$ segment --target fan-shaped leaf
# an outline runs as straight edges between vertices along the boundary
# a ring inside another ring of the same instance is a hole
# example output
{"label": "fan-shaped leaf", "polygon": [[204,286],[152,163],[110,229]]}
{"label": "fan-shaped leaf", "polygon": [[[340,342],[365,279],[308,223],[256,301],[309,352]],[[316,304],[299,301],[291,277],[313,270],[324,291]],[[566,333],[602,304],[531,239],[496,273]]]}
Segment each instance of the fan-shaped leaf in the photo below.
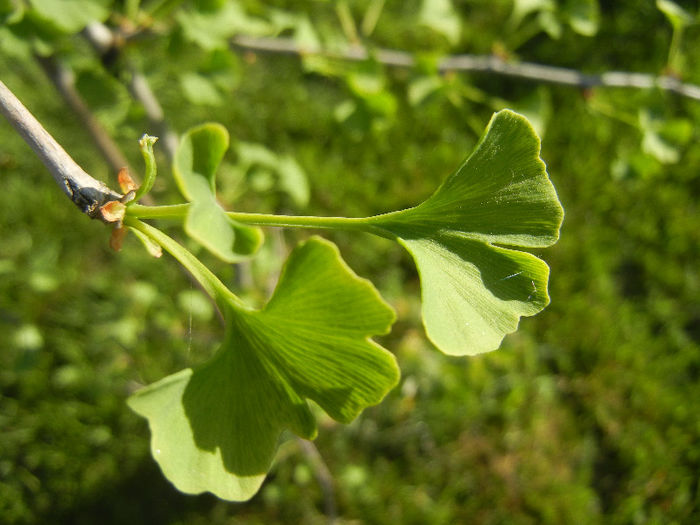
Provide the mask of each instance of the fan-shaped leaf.
{"label": "fan-shaped leaf", "polygon": [[545,263],[531,254],[497,247],[464,237],[444,235],[433,238],[400,240],[413,256],[419,271],[422,284],[423,316],[427,334],[433,343],[446,354],[455,355],[476,354],[498,348],[505,334],[515,331],[520,317],[538,313],[549,303],[547,284],[549,269]]}
{"label": "fan-shaped leaf", "polygon": [[456,355],[471,355],[496,349],[505,335],[515,330],[520,316],[534,315],[548,304],[547,286],[548,270],[546,264],[530,254],[494,246],[498,244],[517,247],[546,247],[556,242],[564,213],[541,159],[539,138],[525,118],[507,109],[494,115],[478,145],[461,167],[445,181],[431,197],[414,208],[370,218],[371,224],[398,238],[413,256],[420,274],[423,292],[423,318],[428,336],[445,353]]}
{"label": "fan-shaped leaf", "polygon": [[185,230],[187,234],[224,261],[235,262],[256,252],[263,240],[261,229],[243,225],[228,217],[216,201],[216,171],[229,145],[229,135],[224,127],[215,123],[207,123],[191,129],[181,139],[173,166],[173,174],[181,192],[191,203],[185,222]]}
{"label": "fan-shaped leaf", "polygon": [[130,407],[149,420],[152,433],[152,452],[166,476],[184,493],[211,492],[224,499],[240,501],[250,498],[258,489],[270,467],[280,434],[285,428],[308,440],[316,436],[316,425],[306,400],[313,400],[332,417],[342,422],[350,422],[366,407],[378,403],[398,381],[399,373],[394,357],[368,337],[387,332],[394,318],[394,313],[369,282],[356,276],[344,263],[334,245],[319,238],[314,238],[297,247],[289,257],[274,295],[263,310],[247,310],[232,303],[225,313],[227,328],[225,340],[215,357],[197,369],[181,371],[137,392],[130,400]]}

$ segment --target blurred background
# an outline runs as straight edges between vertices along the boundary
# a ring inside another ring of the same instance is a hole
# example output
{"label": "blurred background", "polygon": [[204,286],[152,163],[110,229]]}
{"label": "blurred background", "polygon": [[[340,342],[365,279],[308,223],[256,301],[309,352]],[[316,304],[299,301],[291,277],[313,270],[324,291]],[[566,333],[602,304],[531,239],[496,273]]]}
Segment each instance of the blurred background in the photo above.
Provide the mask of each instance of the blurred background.
{"label": "blurred background", "polygon": [[[539,63],[595,75],[610,71],[638,72],[700,85],[700,32],[697,2],[564,0],[369,0],[343,1],[1,0],[0,9],[0,76],[85,170],[113,187],[120,162],[143,170],[137,140],[145,132],[163,137],[157,146],[160,174],[152,194],[159,205],[180,201],[169,170],[168,139],[203,121],[216,120],[229,128],[233,144],[218,178],[221,201],[231,210],[301,214],[364,216],[416,205],[470,153],[493,112],[506,106],[527,115],[543,138],[542,155],[567,213],[559,243],[536,253],[551,265],[550,306],[535,318],[526,318],[498,351],[472,358],[445,357],[426,340],[420,321],[419,283],[411,259],[398,245],[365,235],[327,232],[355,272],[372,280],[398,313],[398,322],[381,343],[395,353],[402,370],[402,382],[385,400],[345,427],[323,418],[315,450],[292,438],[283,444],[266,483],[250,503],[230,504],[208,495],[188,496],[174,491],[150,456],[147,423],[128,409],[124,399],[138,387],[207,358],[217,346],[222,331],[210,304],[171,258],[152,259],[131,235],[119,254],[108,249],[109,229],[79,213],[60,191],[44,167],[4,120],[0,127],[0,524],[214,523],[581,524],[700,523],[700,187],[699,100],[665,90],[563,84],[440,66],[442,57],[465,53],[495,57],[507,64]],[[234,268],[197,253],[240,294],[256,304],[269,295],[286,252],[309,232],[269,230],[264,248],[252,262]],[[392,55],[410,59],[408,67],[388,63]]]}

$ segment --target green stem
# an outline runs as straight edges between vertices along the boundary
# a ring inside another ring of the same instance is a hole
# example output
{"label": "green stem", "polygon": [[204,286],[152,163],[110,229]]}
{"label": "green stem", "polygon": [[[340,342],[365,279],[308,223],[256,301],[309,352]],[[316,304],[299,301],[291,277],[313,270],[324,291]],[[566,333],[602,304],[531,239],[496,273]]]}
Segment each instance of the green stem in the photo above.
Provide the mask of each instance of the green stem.
{"label": "green stem", "polygon": [[361,231],[370,231],[371,227],[366,218],[325,217],[311,216],[293,216],[255,213],[227,212],[227,216],[239,222],[250,225],[274,227],[287,227],[346,230]]}
{"label": "green stem", "polygon": [[[373,224],[375,217],[361,218],[302,216],[297,216],[236,212],[226,212],[228,217],[243,224],[254,226],[277,227],[287,227],[357,231],[370,233],[384,237],[388,236],[386,232]],[[190,205],[186,204],[159,206],[145,206],[137,204],[132,204],[127,211],[128,216],[141,219],[183,219],[186,215]]]}
{"label": "green stem", "polygon": [[184,219],[189,208],[190,204],[183,204],[156,206],[148,206],[137,204],[131,204],[127,210],[127,216],[139,219]]}
{"label": "green stem", "polygon": [[204,264],[185,248],[160,230],[132,217],[126,216],[124,224],[144,234],[158,244],[183,265],[202,286],[207,293],[216,301],[218,307],[224,312],[227,306],[232,306],[245,310],[251,310],[209,270]]}
{"label": "green stem", "polygon": [[395,240],[395,236],[383,228],[377,225],[384,219],[396,213],[394,212],[370,217],[358,218],[336,217],[298,216],[235,212],[226,212],[227,216],[237,221],[248,225],[274,227],[287,227],[340,230],[362,232],[368,233],[393,240]]}

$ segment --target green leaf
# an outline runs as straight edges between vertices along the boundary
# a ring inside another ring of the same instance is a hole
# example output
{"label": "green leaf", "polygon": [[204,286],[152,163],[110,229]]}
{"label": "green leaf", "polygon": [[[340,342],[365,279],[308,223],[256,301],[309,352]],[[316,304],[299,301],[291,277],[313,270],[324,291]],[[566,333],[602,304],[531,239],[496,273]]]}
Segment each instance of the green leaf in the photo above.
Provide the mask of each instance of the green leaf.
{"label": "green leaf", "polygon": [[419,16],[421,24],[426,26],[443,35],[447,39],[450,44],[455,45],[459,42],[461,31],[461,25],[460,18],[453,6],[451,0],[423,0]]}
{"label": "green leaf", "polygon": [[257,164],[264,166],[268,168],[275,169],[278,161],[277,155],[262,144],[245,142],[240,141],[234,146],[239,159],[239,163],[247,170],[251,166]]}
{"label": "green leaf", "polygon": [[511,13],[510,22],[514,27],[520,24],[529,14],[534,13],[549,12],[553,11],[556,7],[552,0],[513,0],[513,8]]}
{"label": "green leaf", "polygon": [[229,145],[229,134],[225,127],[216,123],[207,123],[191,128],[182,138],[176,156],[173,168],[173,174],[180,190],[184,197],[191,201],[195,198],[194,193],[201,190],[201,180],[207,181],[211,194],[216,192],[215,183],[216,171]]}
{"label": "green leaf", "polygon": [[238,2],[221,2],[220,6],[213,5],[209,6],[198,6],[204,9],[177,10],[176,18],[182,29],[185,38],[205,50],[227,49],[229,45],[229,39],[239,33],[258,35],[269,34],[271,29],[270,24],[261,19],[248,16]]}
{"label": "green leaf", "polygon": [[180,84],[184,95],[187,100],[194,104],[199,105],[219,106],[223,104],[224,100],[222,96],[214,83],[205,76],[191,71],[185,71],[180,76]]}
{"label": "green leaf", "polygon": [[32,9],[27,13],[34,20],[57,31],[68,34],[73,34],[79,32],[88,24],[95,21],[103,21],[109,16],[111,0],[31,0]]}
{"label": "green leaf", "polygon": [[263,242],[263,235],[260,229],[243,225],[229,218],[224,210],[215,200],[213,194],[203,191],[192,202],[185,220],[184,229],[187,234],[219,258],[228,262],[236,262],[255,253]]}
{"label": "green leaf", "polygon": [[279,185],[281,190],[288,194],[296,206],[302,208],[308,205],[310,197],[310,190],[306,174],[293,157],[287,155],[279,157],[277,168],[279,176]]}
{"label": "green leaf", "polygon": [[242,142],[238,142],[235,147],[238,155],[240,169],[253,175],[258,175],[258,181],[252,185],[259,191],[270,191],[274,185],[273,175],[277,175],[279,189],[288,195],[297,207],[302,208],[309,204],[310,190],[306,173],[291,155],[278,155],[261,144]]}
{"label": "green leaf", "polygon": [[302,49],[315,50],[321,48],[321,41],[317,32],[312,23],[307,16],[298,16],[294,29],[294,39],[297,45]]}
{"label": "green leaf", "polygon": [[127,116],[131,105],[131,99],[127,89],[111,75],[95,67],[91,64],[89,68],[78,72],[75,84],[91,111],[110,132],[114,133]]}
{"label": "green leaf", "polygon": [[18,0],[0,0],[0,24],[7,24],[9,25],[17,23],[21,21],[25,13],[26,7],[23,3]]}
{"label": "green leaf", "polygon": [[423,318],[430,340],[448,355],[472,355],[498,348],[505,334],[516,331],[520,316],[537,314],[550,302],[546,292],[549,269],[545,263],[531,254],[497,247],[459,236],[440,235],[435,238],[421,239],[402,239],[401,242],[413,256],[419,270],[422,284]]}
{"label": "green leaf", "polygon": [[158,258],[162,256],[162,250],[160,246],[145,235],[141,232],[137,230],[132,230],[137,237],[141,242],[148,253],[152,256]]}
{"label": "green leaf", "polygon": [[642,150],[664,164],[671,164],[679,162],[683,148],[692,139],[693,127],[690,121],[686,119],[669,119],[654,115],[649,110],[640,110],[639,115],[639,127],[643,134],[642,145]]}
{"label": "green leaf", "polygon": [[33,57],[33,50],[31,40],[23,37],[14,33],[11,28],[0,24],[0,51],[6,58],[10,58],[16,60],[30,61]]}
{"label": "green leaf", "polygon": [[444,79],[437,75],[432,75],[430,76],[423,76],[416,79],[411,82],[408,87],[407,97],[411,106],[417,106],[431,95],[444,87],[445,83]]}
{"label": "green leaf", "polygon": [[540,141],[528,121],[512,111],[504,110],[495,114],[475,149],[460,168],[445,181],[432,196],[416,207],[371,218],[369,222],[400,241],[413,256],[421,278],[423,301],[423,319],[428,337],[445,353],[453,355],[472,355],[496,349],[506,334],[515,330],[520,316],[534,315],[548,304],[547,286],[548,270],[546,264],[530,254],[497,246],[537,248],[549,246],[557,241],[563,216],[563,210],[540,157]]}
{"label": "green leaf", "polygon": [[562,37],[563,30],[561,22],[554,11],[544,10],[537,15],[537,21],[542,30],[552,39],[557,40]]}
{"label": "green leaf", "polygon": [[233,250],[236,235],[226,215],[210,194],[204,193],[204,197],[192,202],[185,220],[184,227],[186,233],[211,252],[225,261],[232,262],[236,260],[236,256]]}
{"label": "green leaf", "polygon": [[261,229],[243,225],[229,218],[216,200],[216,171],[229,145],[229,135],[224,127],[215,123],[207,123],[191,129],[181,139],[173,166],[173,173],[181,193],[192,203],[185,220],[185,230],[187,234],[218,257],[227,262],[235,262],[256,252],[263,240]]}
{"label": "green leaf", "polygon": [[164,473],[180,491],[195,494],[208,491],[224,499],[235,501],[247,500],[256,493],[271,465],[281,432],[287,429],[306,439],[313,439],[318,429],[307,401],[311,399],[336,420],[346,423],[354,419],[364,408],[378,403],[398,381],[399,371],[393,355],[368,338],[374,335],[387,333],[394,318],[393,310],[384,302],[370,282],[356,276],[342,260],[336,247],[328,241],[313,238],[295,248],[284,267],[277,289],[263,310],[248,310],[231,301],[224,312],[227,328],[224,342],[213,359],[194,370],[184,370],[143,389],[129,399],[130,408],[148,419],[152,434],[152,452]]}
{"label": "green leaf", "polygon": [[600,20],[600,9],[598,4],[598,0],[568,0],[564,9],[565,13],[568,17],[569,23],[573,30],[579,34],[586,36],[594,36],[598,31]]}
{"label": "green leaf", "polygon": [[675,2],[668,0],[656,0],[656,6],[667,18],[675,30],[681,30],[685,27],[693,24],[694,20],[693,16]]}

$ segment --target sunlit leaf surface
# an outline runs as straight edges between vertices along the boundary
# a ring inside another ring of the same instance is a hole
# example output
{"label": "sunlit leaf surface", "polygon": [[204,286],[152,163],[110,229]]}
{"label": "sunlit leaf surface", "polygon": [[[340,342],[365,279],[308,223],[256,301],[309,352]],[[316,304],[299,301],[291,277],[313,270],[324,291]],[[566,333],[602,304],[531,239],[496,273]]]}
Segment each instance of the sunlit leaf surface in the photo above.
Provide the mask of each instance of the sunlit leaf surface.
{"label": "sunlit leaf surface", "polygon": [[308,440],[316,436],[316,424],[306,400],[311,399],[337,421],[352,421],[365,407],[377,404],[398,381],[399,371],[393,355],[368,338],[375,335],[387,333],[394,319],[394,312],[381,298],[370,282],[356,276],[342,260],[334,244],[319,238],[313,238],[295,249],[287,261],[275,293],[263,310],[248,310],[234,304],[224,313],[227,325],[225,340],[214,358],[197,368],[183,370],[137,392],[129,401],[131,408],[148,419],[152,433],[152,452],[165,474],[179,490],[188,493],[211,492],[224,499],[239,501],[253,497],[270,467],[281,431],[287,429]]}
{"label": "sunlit leaf surface", "polygon": [[478,145],[462,166],[445,181],[432,196],[416,207],[371,218],[371,223],[397,238],[413,256],[421,278],[423,302],[423,319],[428,336],[438,348],[450,355],[471,355],[497,349],[506,334],[516,330],[520,316],[534,315],[550,302],[547,292],[548,266],[532,255],[503,247],[542,248],[557,242],[563,211],[539,154],[541,142],[525,118],[506,109],[494,115]]}

